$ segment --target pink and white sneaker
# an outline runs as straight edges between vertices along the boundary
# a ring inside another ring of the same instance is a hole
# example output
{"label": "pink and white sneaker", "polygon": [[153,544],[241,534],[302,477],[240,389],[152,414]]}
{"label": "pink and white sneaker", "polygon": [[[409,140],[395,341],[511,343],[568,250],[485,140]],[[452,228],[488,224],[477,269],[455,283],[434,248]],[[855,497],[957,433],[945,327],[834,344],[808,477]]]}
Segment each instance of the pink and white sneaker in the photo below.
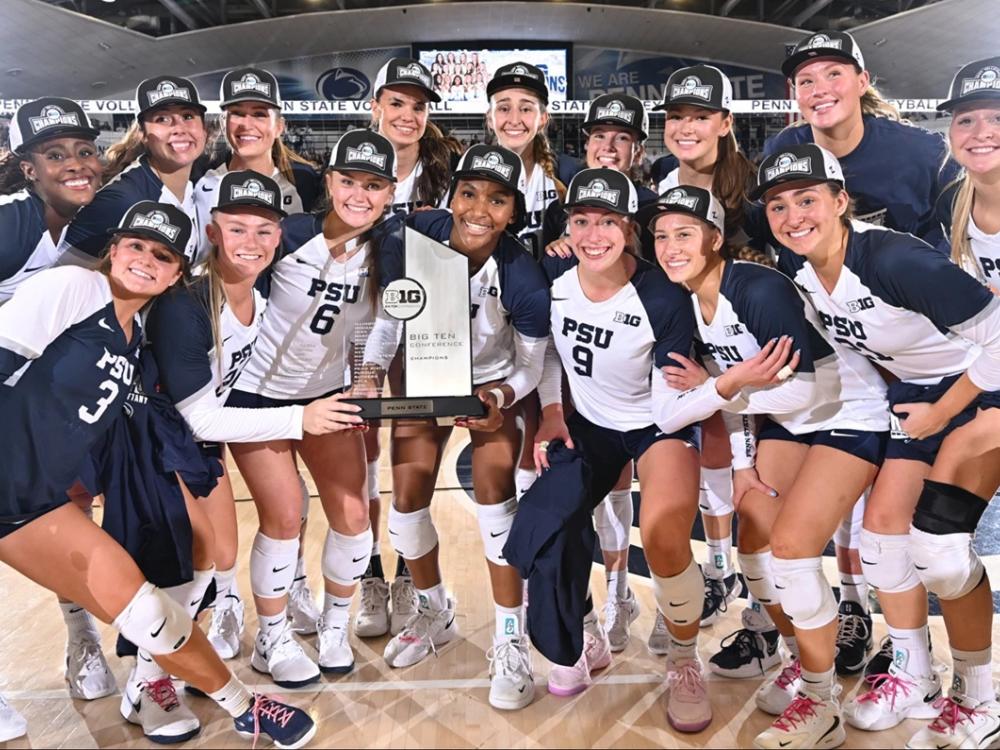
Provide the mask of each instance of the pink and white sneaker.
{"label": "pink and white sneaker", "polygon": [[801,686],[801,666],[799,660],[795,659],[780,670],[765,680],[754,694],[755,703],[760,710],[769,714],[779,716],[785,711],[792,702]]}
{"label": "pink and white sneaker", "polygon": [[933,705],[940,710],[940,715],[928,725],[916,733],[906,744],[907,748],[942,750],[972,748],[976,749],[995,747],[1000,731],[1000,704],[995,700],[990,700],[980,703],[954,692],[948,697],[939,699]]}
{"label": "pink and white sneaker", "polygon": [[935,719],[940,711],[935,705],[941,696],[940,677],[934,673],[926,677],[913,676],[892,663],[887,674],[878,674],[867,677],[868,689],[862,690],[844,706],[844,716],[849,725],[868,731],[880,731],[897,726],[906,719]]}
{"label": "pink and white sneaker", "polygon": [[838,697],[839,685],[832,696],[826,700],[800,692],[794,698],[778,719],[773,722],[771,726],[754,739],[754,746],[766,750],[791,750],[801,748],[834,748],[844,743],[847,738]]}
{"label": "pink and white sneaker", "polygon": [[696,658],[673,663],[668,662],[666,679],[667,685],[667,720],[672,727],[681,732],[692,733],[702,731],[712,722],[712,709],[704,679],[704,672],[700,661]]}
{"label": "pink and white sneaker", "polygon": [[608,667],[612,660],[610,645],[607,635],[602,631],[597,636],[585,631],[583,653],[573,666],[553,665],[548,677],[548,692],[558,696],[571,696],[580,693],[592,684],[591,674],[595,671]]}

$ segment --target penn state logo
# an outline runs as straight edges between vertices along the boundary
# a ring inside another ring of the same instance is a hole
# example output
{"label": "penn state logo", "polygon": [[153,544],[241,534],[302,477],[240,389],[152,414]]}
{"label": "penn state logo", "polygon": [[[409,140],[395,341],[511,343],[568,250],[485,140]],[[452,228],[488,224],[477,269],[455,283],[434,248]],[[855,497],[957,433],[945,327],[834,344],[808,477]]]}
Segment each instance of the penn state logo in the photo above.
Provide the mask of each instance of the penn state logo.
{"label": "penn state logo", "polygon": [[316,86],[317,90],[325,99],[333,101],[341,99],[358,100],[367,98],[371,90],[370,81],[364,73],[356,69],[347,67],[338,67],[323,73],[317,81]]}
{"label": "penn state logo", "polygon": [[500,175],[506,180],[510,180],[513,169],[513,165],[506,163],[498,152],[492,151],[483,156],[473,156],[471,169],[476,170],[485,170],[494,172]]}
{"label": "penn state logo", "polygon": [[240,185],[235,185],[231,186],[230,195],[230,200],[247,199],[255,199],[266,203],[273,206],[275,202],[274,192],[269,190],[265,190],[261,182],[255,179],[251,179]]}
{"label": "penn state logo", "polygon": [[170,81],[163,81],[153,90],[147,92],[147,97],[150,105],[154,105],[158,102],[166,98],[183,99],[181,100],[191,101],[190,90],[186,87],[179,87]]}
{"label": "penn state logo", "polygon": [[396,75],[397,79],[411,78],[419,80],[424,86],[431,87],[431,81],[429,76],[420,65],[414,62],[404,66],[397,66],[396,71]]}
{"label": "penn state logo", "polygon": [[262,81],[255,75],[251,73],[246,73],[237,81],[231,81],[231,91],[233,95],[239,94],[248,91],[255,91],[269,97],[271,96],[271,84]]}
{"label": "penn state logo", "polygon": [[773,165],[765,169],[765,181],[769,181],[787,173],[792,173],[807,174],[811,173],[811,157],[798,158],[790,153],[783,153],[777,157]]}
{"label": "penn state logo", "polygon": [[620,100],[613,100],[607,106],[598,108],[596,114],[596,119],[616,119],[630,124],[634,121],[635,112],[627,109]]}
{"label": "penn state logo", "polygon": [[1000,89],[1000,68],[993,66],[987,66],[979,71],[974,78],[967,78],[962,80],[960,95],[965,95],[972,92],[990,89]]}
{"label": "penn state logo", "polygon": [[32,132],[36,134],[41,131],[48,128],[62,125],[79,127],[80,123],[76,113],[67,113],[57,105],[48,105],[43,108],[38,116],[30,117],[29,122]]}
{"label": "penn state logo", "polygon": [[711,97],[713,86],[703,84],[697,76],[688,76],[679,84],[673,84],[670,98],[674,98],[683,96],[696,98],[708,101]]}
{"label": "penn state logo", "polygon": [[538,80],[538,75],[531,71],[523,65],[518,64],[506,72],[510,75],[522,75],[530,77]]}
{"label": "penn state logo", "polygon": [[820,48],[829,49],[841,49],[843,42],[839,39],[832,39],[826,35],[821,33],[814,35],[805,42],[800,49],[804,50],[808,50]]}
{"label": "penn state logo", "polygon": [[348,162],[359,162],[372,164],[381,169],[385,168],[387,158],[386,154],[380,153],[371,142],[365,142],[357,147],[347,147],[345,160]]}
{"label": "penn state logo", "polygon": [[147,214],[137,213],[132,217],[128,228],[144,228],[153,230],[161,234],[172,242],[176,239],[180,232],[180,228],[170,223],[167,216],[162,212],[157,210]]}
{"label": "penn state logo", "polygon": [[620,190],[610,188],[606,181],[598,178],[593,180],[587,185],[578,189],[577,196],[577,200],[589,200],[594,199],[603,201],[617,207],[620,194]]}
{"label": "penn state logo", "polygon": [[673,190],[667,194],[664,200],[668,204],[684,206],[692,211],[696,211],[699,203],[699,198],[688,194],[685,190],[679,188]]}

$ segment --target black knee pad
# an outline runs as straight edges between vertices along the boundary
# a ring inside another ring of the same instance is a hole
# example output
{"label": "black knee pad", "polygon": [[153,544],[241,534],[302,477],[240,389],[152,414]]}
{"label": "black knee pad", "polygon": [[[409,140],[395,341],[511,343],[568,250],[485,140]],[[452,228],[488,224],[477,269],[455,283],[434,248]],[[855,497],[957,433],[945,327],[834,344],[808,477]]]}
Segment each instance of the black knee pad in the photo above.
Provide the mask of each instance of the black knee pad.
{"label": "black knee pad", "polygon": [[960,487],[927,479],[924,483],[924,487],[917,504],[912,523],[914,527],[926,533],[940,535],[956,533],[973,534],[990,501],[980,497]]}

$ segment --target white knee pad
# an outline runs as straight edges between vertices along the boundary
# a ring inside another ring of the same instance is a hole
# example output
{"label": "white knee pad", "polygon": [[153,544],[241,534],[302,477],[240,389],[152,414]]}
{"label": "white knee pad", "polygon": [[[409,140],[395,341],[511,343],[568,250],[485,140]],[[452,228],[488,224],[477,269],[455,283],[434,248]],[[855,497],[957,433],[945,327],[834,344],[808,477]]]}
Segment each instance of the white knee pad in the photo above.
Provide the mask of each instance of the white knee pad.
{"label": "white knee pad", "polygon": [[258,531],[254,539],[250,557],[250,578],[253,594],[262,598],[277,598],[286,595],[292,584],[295,576],[298,557],[299,541],[298,537],[286,540],[273,539]]}
{"label": "white knee pad", "polygon": [[301,504],[301,520],[304,525],[308,519],[310,503],[310,494],[304,478],[300,472],[297,476],[300,488]]}
{"label": "white knee pad", "polygon": [[678,575],[664,578],[651,572],[655,598],[659,609],[667,621],[677,625],[687,625],[699,622],[703,611],[705,582],[700,567],[692,560],[687,568]]}
{"label": "white knee pad", "polygon": [[328,530],[323,550],[322,563],[322,571],[325,578],[336,583],[347,586],[355,584],[363,575],[368,566],[373,546],[373,535],[370,525],[366,530],[355,536],[344,535],[332,529]]}
{"label": "white knee pad", "polygon": [[204,570],[194,570],[192,581],[163,589],[164,592],[183,607],[190,617],[194,618],[198,613],[208,587],[214,577],[215,566]]}
{"label": "white knee pad", "polygon": [[630,545],[630,531],[633,520],[633,510],[631,490],[612,490],[594,510],[594,518],[597,535],[602,550],[613,551],[627,550]]}
{"label": "white knee pad", "polygon": [[376,458],[376,460],[368,462],[367,467],[367,483],[368,499],[380,499],[379,468],[379,462]]}
{"label": "white knee pad", "polygon": [[477,515],[486,558],[491,562],[498,565],[508,565],[502,554],[517,508],[517,498],[510,498],[502,503],[491,505],[477,505]]}
{"label": "white knee pad", "polygon": [[865,580],[874,589],[888,593],[899,593],[908,591],[919,585],[920,581],[911,556],[911,539],[909,534],[882,534],[862,529],[860,536],[860,557]]}
{"label": "white knee pad", "polygon": [[406,559],[411,560],[419,558],[433,550],[438,543],[438,536],[428,507],[409,513],[402,513],[391,505],[388,516],[388,526],[389,540],[397,554]]}
{"label": "white knee pad", "polygon": [[763,605],[780,605],[780,597],[778,589],[774,585],[774,574],[772,568],[772,556],[770,550],[759,553],[746,553],[738,552],[737,556],[742,574],[752,595]]}
{"label": "white knee pad", "polygon": [[533,470],[527,469],[517,468],[514,475],[516,495],[519,500],[530,488],[538,477]]}
{"label": "white knee pad", "polygon": [[910,551],[917,574],[927,590],[936,594],[940,599],[949,600],[961,598],[973,590],[983,578],[984,567],[972,544],[972,535],[968,533],[933,534],[922,531],[911,526],[910,535]]}
{"label": "white knee pad", "polygon": [[127,639],[137,646],[153,655],[166,655],[174,653],[186,643],[192,631],[193,621],[181,605],[151,583],[145,582],[119,615],[113,621],[114,627]]}
{"label": "white knee pad", "polygon": [[820,628],[835,620],[838,614],[838,606],[831,586],[822,573],[822,558],[818,557],[788,560],[772,557],[772,569],[774,573],[775,586],[779,591],[782,609],[797,628],[809,630]]}
{"label": "white knee pad", "polygon": [[720,469],[710,469],[702,467],[700,478],[699,509],[704,515],[716,517],[723,516],[734,512],[734,507],[732,501],[733,490],[732,473],[732,467],[727,467]]}
{"label": "white knee pad", "polygon": [[853,507],[850,515],[845,517],[835,532],[833,539],[835,544],[841,548],[854,549],[860,549],[860,537],[867,496],[867,490]]}

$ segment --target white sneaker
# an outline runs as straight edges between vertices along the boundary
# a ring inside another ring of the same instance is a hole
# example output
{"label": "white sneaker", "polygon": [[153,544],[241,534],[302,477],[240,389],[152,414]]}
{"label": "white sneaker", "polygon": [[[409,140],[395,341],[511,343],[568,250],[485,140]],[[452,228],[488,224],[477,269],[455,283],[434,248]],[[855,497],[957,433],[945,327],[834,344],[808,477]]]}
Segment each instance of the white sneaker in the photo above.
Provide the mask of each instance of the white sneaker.
{"label": "white sneaker", "polygon": [[657,608],[653,627],[648,638],[647,647],[650,652],[655,655],[664,655],[668,653],[670,646],[670,635],[665,618]]}
{"label": "white sneaker", "polygon": [[360,605],[355,615],[353,625],[355,635],[362,638],[377,637],[384,635],[388,632],[390,627],[389,616],[389,586],[383,579],[373,577],[361,579],[361,596]]}
{"label": "white sneaker", "polygon": [[100,642],[85,638],[68,642],[66,648],[66,663],[65,678],[68,684],[70,696],[75,699],[92,700],[104,697],[117,692],[118,686],[102,651]]}
{"label": "white sneaker", "polygon": [[2,694],[0,694],[0,743],[11,741],[27,734],[27,723],[24,717],[6,701]]}
{"label": "white sneaker", "polygon": [[419,598],[410,576],[400,576],[394,579],[390,587],[391,605],[390,632],[393,636],[398,635],[411,619],[418,613]]}
{"label": "white sneaker", "polygon": [[907,718],[934,719],[940,714],[940,708],[933,707],[941,696],[940,678],[935,672],[927,677],[915,677],[891,663],[888,674],[874,676],[868,679],[867,689],[859,689],[858,693],[844,705],[845,720],[852,726],[866,731],[879,731],[895,727]]}
{"label": "white sneaker", "polygon": [[936,701],[934,705],[940,710],[940,715],[927,726],[916,733],[906,744],[906,748],[944,750],[948,749],[969,748],[975,749],[995,747],[1000,737],[1000,704],[995,699],[978,704],[964,696],[953,692],[950,696]]}
{"label": "white sneaker", "polygon": [[164,676],[158,679],[139,683],[129,680],[122,694],[120,709],[121,714],[126,721],[141,726],[144,734],[151,741],[160,744],[172,744],[186,741],[199,733],[201,727],[198,719],[178,697],[175,686],[169,676]]}
{"label": "white sneaker", "polygon": [[354,655],[349,641],[346,621],[343,626],[327,626],[323,618],[321,618],[318,625],[319,640],[319,651],[318,666],[323,673],[342,674],[349,674],[354,669]]}
{"label": "white sneaker", "polygon": [[801,665],[797,658],[771,676],[766,679],[754,694],[755,703],[760,710],[771,715],[782,715],[795,698],[801,688]]}
{"label": "white sneaker", "polygon": [[234,658],[239,655],[241,648],[241,640],[245,625],[245,604],[238,595],[231,593],[218,601],[212,612],[212,618],[207,637],[214,649],[221,659],[226,660]]}
{"label": "white sneaker", "polygon": [[630,626],[640,614],[640,604],[630,589],[627,598],[622,599],[610,595],[604,606],[604,617],[603,628],[608,637],[611,651],[616,653],[624,650],[630,639]]}
{"label": "white sneaker", "polygon": [[837,695],[839,691],[835,688],[834,695],[827,701],[799,692],[778,719],[767,729],[754,739],[755,747],[767,749],[786,750],[797,748],[833,748],[845,743],[846,737],[841,710]]}
{"label": "white sneaker", "polygon": [[712,719],[712,709],[705,683],[704,670],[699,660],[696,658],[668,664],[666,678],[667,686],[667,706],[666,713],[669,724],[678,731],[689,733],[700,732],[710,724]]}
{"label": "white sneaker", "polygon": [[389,641],[384,650],[384,658],[391,667],[408,667],[421,661],[432,652],[454,639],[459,634],[455,619],[455,602],[449,598],[445,609],[437,610],[420,608],[398,634]]}
{"label": "white sneaker", "polygon": [[290,626],[286,626],[272,645],[263,631],[258,631],[251,660],[251,666],[255,671],[270,675],[274,684],[287,688],[296,688],[319,681],[321,674],[317,665],[306,655],[298,641],[294,638]]}
{"label": "white sneaker", "polygon": [[531,704],[534,696],[534,682],[530,658],[528,639],[524,636],[515,638],[494,639],[492,648],[486,653],[490,668],[490,681],[489,704],[495,708],[503,710],[516,710]]}
{"label": "white sneaker", "polygon": [[309,635],[317,633],[317,624],[321,615],[305,577],[293,583],[289,591],[287,607],[287,614],[290,621],[292,631],[299,635]]}

